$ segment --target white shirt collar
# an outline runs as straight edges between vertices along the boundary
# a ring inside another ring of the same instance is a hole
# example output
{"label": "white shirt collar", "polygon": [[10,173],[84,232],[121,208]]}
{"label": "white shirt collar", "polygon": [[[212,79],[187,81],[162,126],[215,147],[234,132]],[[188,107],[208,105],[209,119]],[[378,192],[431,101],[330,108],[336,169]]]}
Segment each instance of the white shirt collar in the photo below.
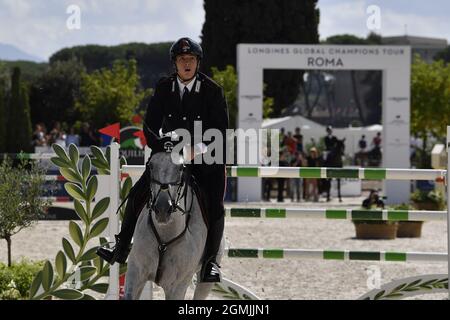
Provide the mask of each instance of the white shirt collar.
{"label": "white shirt collar", "polygon": [[179,88],[180,97],[181,99],[184,92],[184,89],[186,86],[190,93],[191,92],[196,79],[196,77],[193,78],[187,85],[183,84],[178,76],[177,77],[178,86]]}

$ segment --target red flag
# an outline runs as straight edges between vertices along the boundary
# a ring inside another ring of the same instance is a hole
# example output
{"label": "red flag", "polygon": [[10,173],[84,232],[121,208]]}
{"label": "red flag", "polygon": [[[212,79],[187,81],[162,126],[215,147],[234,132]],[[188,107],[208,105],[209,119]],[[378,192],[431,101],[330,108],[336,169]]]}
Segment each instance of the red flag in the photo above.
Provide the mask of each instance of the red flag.
{"label": "red flag", "polygon": [[143,146],[144,149],[146,145],[147,145],[145,136],[143,130],[139,130],[141,131],[134,132],[133,135],[139,138],[142,146]]}
{"label": "red flag", "polygon": [[110,136],[114,138],[120,143],[120,123],[117,123],[110,125],[99,130],[100,133]]}

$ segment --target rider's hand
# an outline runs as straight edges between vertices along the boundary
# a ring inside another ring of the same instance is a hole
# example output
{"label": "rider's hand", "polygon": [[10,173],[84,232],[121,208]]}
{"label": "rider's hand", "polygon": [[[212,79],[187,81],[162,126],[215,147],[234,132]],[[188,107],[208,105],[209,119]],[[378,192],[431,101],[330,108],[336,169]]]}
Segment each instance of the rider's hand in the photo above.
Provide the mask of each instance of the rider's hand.
{"label": "rider's hand", "polygon": [[189,162],[193,160],[195,156],[194,149],[194,147],[189,145],[185,145],[183,148],[183,156],[186,162]]}

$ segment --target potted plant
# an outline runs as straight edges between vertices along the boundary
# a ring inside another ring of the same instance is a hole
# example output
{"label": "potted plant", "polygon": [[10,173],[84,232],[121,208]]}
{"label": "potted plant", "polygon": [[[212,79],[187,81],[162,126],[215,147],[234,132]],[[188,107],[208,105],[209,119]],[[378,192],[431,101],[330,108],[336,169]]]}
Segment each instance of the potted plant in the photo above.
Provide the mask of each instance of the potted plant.
{"label": "potted plant", "polygon": [[445,204],[444,199],[442,193],[435,190],[427,191],[417,190],[411,194],[411,199],[415,208],[418,210],[443,210]]}
{"label": "potted plant", "polygon": [[[413,204],[413,208],[417,210],[428,210],[432,211],[443,210],[445,204],[444,199],[442,193],[433,190],[429,191],[417,190],[411,194],[411,199]],[[397,233],[397,237],[421,237],[421,233],[423,224],[423,221],[400,221]],[[401,205],[394,208],[397,210],[407,210],[412,209],[407,205]]]}
{"label": "potted plant", "polygon": [[[355,226],[356,234],[356,239],[395,239],[397,234],[398,223],[395,221],[364,220],[363,220],[352,220]],[[384,209],[384,203],[379,196],[377,190],[371,190],[369,197],[364,200],[362,204],[362,210]]]}
{"label": "potted plant", "polygon": [[397,234],[398,222],[394,221],[386,221],[364,220],[352,220],[355,226],[356,234],[356,239],[395,239]]}

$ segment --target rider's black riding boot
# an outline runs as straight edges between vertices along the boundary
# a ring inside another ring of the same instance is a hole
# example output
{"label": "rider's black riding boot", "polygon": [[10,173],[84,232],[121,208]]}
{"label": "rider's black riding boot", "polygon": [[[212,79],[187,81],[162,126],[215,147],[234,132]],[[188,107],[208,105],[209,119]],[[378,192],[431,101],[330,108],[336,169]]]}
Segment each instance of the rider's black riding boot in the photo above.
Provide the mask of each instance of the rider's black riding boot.
{"label": "rider's black riding boot", "polygon": [[224,215],[223,215],[211,223],[209,228],[208,233],[203,264],[201,272],[201,277],[200,282],[221,282],[219,267],[220,267],[216,261],[216,257],[219,250],[223,235],[224,227]]}
{"label": "rider's black riding boot", "polygon": [[112,265],[116,262],[124,264],[129,254],[130,250],[130,246],[138,216],[136,216],[135,210],[130,210],[131,205],[127,204],[122,224],[120,233],[116,237],[116,246],[112,249],[106,248],[102,248],[102,247],[97,250],[97,254],[106,261]]}
{"label": "rider's black riding boot", "polygon": [[126,207],[120,233],[116,237],[116,244],[113,249],[105,248],[99,248],[96,254],[112,265],[116,262],[124,264],[129,254],[131,247],[131,242],[140,212],[145,204],[145,199],[140,195],[136,194],[136,186],[130,190],[130,195]]}

